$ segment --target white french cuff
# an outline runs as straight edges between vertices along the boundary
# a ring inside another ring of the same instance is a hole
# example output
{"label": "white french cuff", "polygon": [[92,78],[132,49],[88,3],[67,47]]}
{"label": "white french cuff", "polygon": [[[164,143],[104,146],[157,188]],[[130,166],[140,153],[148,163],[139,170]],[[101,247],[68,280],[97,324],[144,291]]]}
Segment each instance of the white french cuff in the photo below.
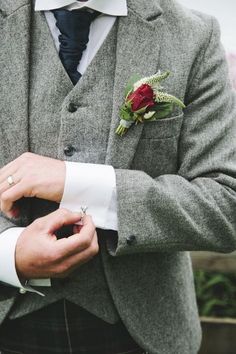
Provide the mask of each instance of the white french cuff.
{"label": "white french cuff", "polygon": [[96,227],[98,228],[110,230],[117,230],[116,192],[116,183],[115,172],[112,166],[96,164],[92,164],[72,162],[66,162],[66,176],[64,192],[61,202],[60,207],[68,209],[72,211],[81,211],[81,208],[87,207],[87,214],[92,216],[93,221]]}
{"label": "white french cuff", "polygon": [[31,285],[40,286],[51,286],[51,282],[50,279],[38,279],[30,280],[23,284],[20,281],[17,274],[15,266],[15,251],[16,245],[18,238],[24,229],[25,228],[19,227],[13,227],[8,229],[1,233],[0,238],[0,281],[12,286],[19,288],[20,293],[24,293],[28,291],[37,293],[42,296],[45,295],[37,290],[32,288]]}

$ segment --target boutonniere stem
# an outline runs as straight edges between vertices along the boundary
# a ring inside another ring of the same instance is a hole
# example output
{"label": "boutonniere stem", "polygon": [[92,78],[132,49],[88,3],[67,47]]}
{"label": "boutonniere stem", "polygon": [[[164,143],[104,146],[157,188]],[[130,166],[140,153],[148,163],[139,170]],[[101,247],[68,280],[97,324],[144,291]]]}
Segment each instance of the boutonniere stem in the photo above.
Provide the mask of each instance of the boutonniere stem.
{"label": "boutonniere stem", "polygon": [[152,76],[141,79],[135,76],[130,79],[125,91],[125,101],[120,110],[120,123],[116,130],[117,135],[123,136],[132,125],[152,121],[167,117],[173,110],[175,104],[182,108],[186,108],[183,102],[174,96],[163,91],[160,83],[169,76],[170,72],[167,71],[161,74],[160,72]]}

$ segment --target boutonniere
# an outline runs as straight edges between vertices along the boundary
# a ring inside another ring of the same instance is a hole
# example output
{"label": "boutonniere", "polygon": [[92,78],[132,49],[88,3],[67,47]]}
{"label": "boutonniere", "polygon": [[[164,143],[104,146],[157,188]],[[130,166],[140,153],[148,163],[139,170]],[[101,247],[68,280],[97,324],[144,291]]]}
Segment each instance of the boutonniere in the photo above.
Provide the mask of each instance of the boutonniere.
{"label": "boutonniere", "polygon": [[117,135],[123,136],[132,125],[135,124],[153,121],[167,117],[173,110],[175,104],[184,109],[185,106],[182,101],[174,96],[164,92],[160,84],[165,79],[169,76],[170,72],[161,73],[159,72],[152,76],[141,79],[139,77],[135,76],[130,79],[125,91],[125,101],[120,110],[120,123],[116,130]]}

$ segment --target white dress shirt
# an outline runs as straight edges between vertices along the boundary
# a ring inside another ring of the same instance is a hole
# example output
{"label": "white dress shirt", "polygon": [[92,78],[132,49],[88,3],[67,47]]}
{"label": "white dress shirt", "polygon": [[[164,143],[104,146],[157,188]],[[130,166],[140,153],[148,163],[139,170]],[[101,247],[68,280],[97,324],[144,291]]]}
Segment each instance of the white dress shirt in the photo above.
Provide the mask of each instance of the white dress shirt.
{"label": "white dress shirt", "polygon": [[[93,164],[66,162],[66,177],[64,191],[60,206],[73,211],[79,211],[81,207],[87,206],[87,213],[91,215],[96,226],[103,229],[108,229],[117,230],[116,189],[115,173],[112,166]],[[44,11],[52,35],[54,40],[56,49],[59,51],[59,43],[58,36],[60,33],[56,25],[56,21],[54,16],[50,10],[63,7],[71,11],[78,8],[88,7],[103,13],[93,21],[90,28],[89,41],[86,49],[83,53],[81,60],[78,66],[78,71],[83,74],[107,36],[111,29],[117,16],[127,16],[127,7],[126,0],[89,0],[85,2],[66,0],[36,0],[35,7],[35,11]],[[0,281],[20,288],[21,293],[28,291],[36,292],[42,295],[44,295],[30,286],[50,286],[50,279],[34,279],[29,281],[27,285],[21,284],[15,268],[15,249],[17,240],[24,229],[17,227],[8,229],[1,234],[0,241]]]}

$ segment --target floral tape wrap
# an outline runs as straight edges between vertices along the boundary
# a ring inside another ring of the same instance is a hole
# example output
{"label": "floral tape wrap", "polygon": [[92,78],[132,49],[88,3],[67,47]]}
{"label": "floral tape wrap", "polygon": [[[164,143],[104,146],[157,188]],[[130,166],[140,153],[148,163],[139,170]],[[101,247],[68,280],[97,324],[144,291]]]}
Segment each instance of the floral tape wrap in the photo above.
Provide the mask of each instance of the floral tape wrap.
{"label": "floral tape wrap", "polygon": [[127,121],[123,119],[120,120],[120,125],[124,127],[124,128],[128,128],[127,129],[131,127],[131,125],[135,122],[131,121]]}

